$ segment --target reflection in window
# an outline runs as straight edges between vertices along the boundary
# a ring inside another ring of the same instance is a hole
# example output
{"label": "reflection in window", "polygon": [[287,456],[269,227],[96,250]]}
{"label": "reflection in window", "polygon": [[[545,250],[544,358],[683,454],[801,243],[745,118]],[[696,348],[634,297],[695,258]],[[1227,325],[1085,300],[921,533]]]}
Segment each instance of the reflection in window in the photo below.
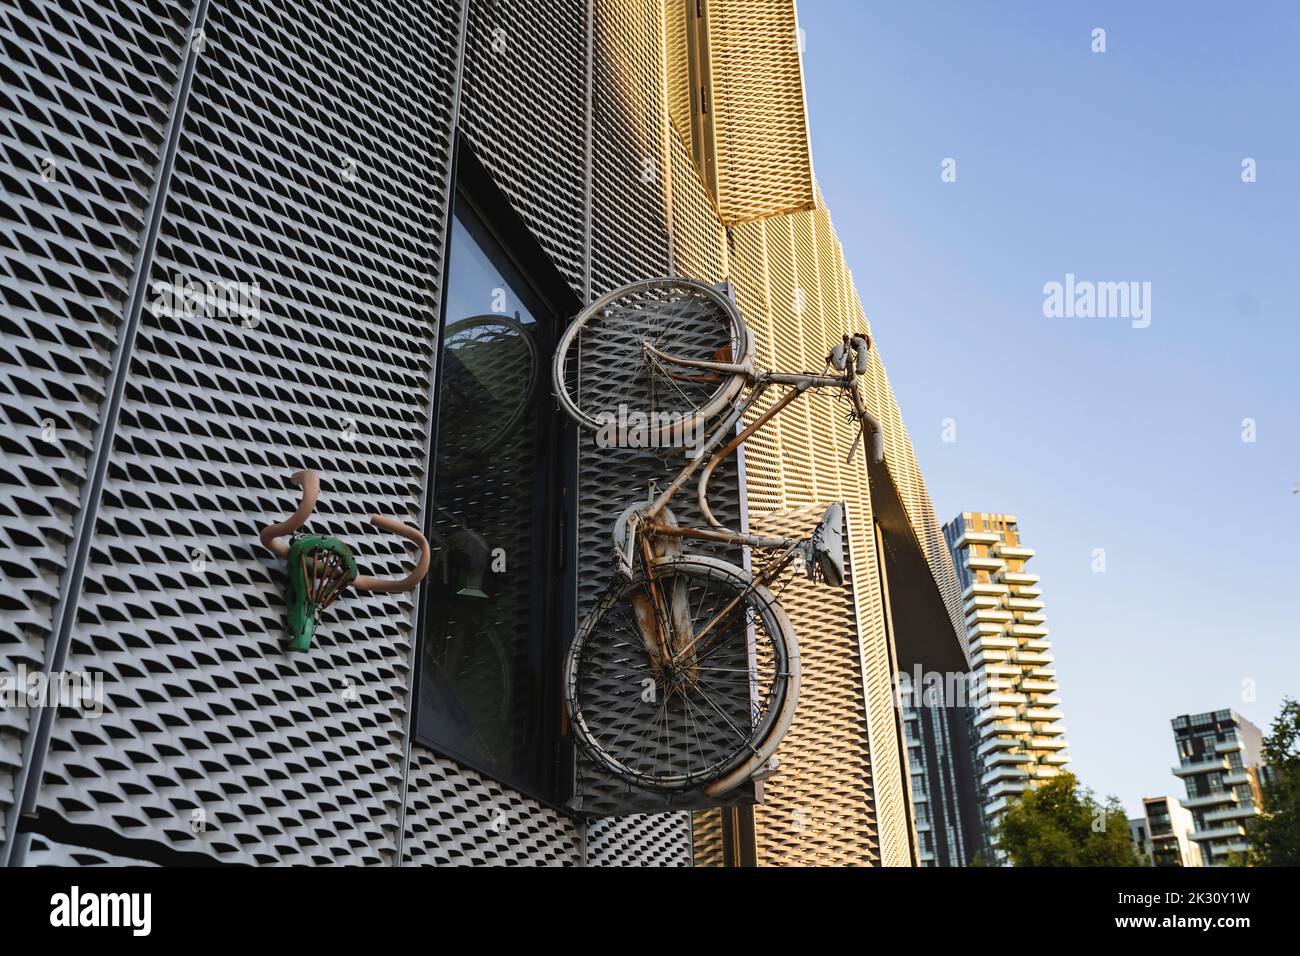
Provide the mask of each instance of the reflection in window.
{"label": "reflection in window", "polygon": [[428,587],[420,671],[419,736],[439,750],[533,794],[543,790],[549,749],[544,738],[544,659],[549,528],[546,401],[543,384],[545,331],[528,288],[473,211],[460,200],[453,221],[442,335],[432,517],[433,564]]}

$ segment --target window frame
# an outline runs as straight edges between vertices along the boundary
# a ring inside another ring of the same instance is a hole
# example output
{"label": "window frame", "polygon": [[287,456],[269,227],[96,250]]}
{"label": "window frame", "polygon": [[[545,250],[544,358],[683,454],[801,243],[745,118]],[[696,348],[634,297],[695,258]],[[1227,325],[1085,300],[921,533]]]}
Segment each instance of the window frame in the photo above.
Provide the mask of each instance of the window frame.
{"label": "window frame", "polygon": [[[534,494],[547,498],[546,561],[541,646],[532,650],[540,656],[541,685],[535,715],[540,722],[539,738],[544,749],[538,785],[504,778],[499,771],[422,732],[420,709],[423,649],[431,610],[431,587],[428,577],[419,584],[408,741],[567,815],[572,815],[565,805],[573,786],[573,753],[563,709],[562,658],[576,626],[577,464],[577,427],[556,409],[548,426],[554,442],[545,462],[545,481],[534,484]],[[443,327],[451,278],[451,243],[458,205],[465,204],[526,288],[522,290],[538,306],[534,319],[547,325],[546,345],[552,349],[569,318],[581,309],[581,301],[494,181],[462,131],[456,131],[443,226],[439,299],[434,317],[435,355],[425,463],[424,522],[427,537],[434,521],[436,455],[443,380]],[[550,377],[550,350],[546,350],[539,374],[539,401],[544,403]]]}

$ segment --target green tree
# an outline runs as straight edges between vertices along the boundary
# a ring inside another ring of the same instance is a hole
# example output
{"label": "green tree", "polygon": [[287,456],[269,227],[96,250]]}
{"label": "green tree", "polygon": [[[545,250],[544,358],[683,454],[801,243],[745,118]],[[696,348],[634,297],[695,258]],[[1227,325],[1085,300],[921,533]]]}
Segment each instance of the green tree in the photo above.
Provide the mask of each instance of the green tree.
{"label": "green tree", "polygon": [[1063,773],[1026,792],[1009,805],[995,830],[994,837],[998,847],[1015,866],[1141,866],[1142,862],[1132,844],[1125,812],[1115,797],[1109,797],[1104,804],[1099,802],[1091,790],[1080,787],[1074,774]]}
{"label": "green tree", "polygon": [[1263,788],[1263,815],[1254,821],[1248,832],[1251,864],[1265,866],[1300,866],[1300,703],[1287,697],[1263,742],[1263,756],[1269,770],[1268,779]]}

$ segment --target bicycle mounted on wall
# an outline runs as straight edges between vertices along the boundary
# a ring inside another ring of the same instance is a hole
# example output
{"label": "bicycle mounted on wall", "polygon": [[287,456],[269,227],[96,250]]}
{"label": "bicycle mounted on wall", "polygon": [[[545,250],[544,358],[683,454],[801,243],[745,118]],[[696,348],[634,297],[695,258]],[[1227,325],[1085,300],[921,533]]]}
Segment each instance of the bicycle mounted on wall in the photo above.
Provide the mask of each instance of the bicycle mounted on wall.
{"label": "bicycle mounted on wall", "polygon": [[[769,588],[789,566],[801,564],[809,577],[839,588],[844,583],[842,503],[833,503],[807,538],[788,538],[745,533],[725,528],[708,506],[708,483],[718,464],[807,390],[829,388],[848,396],[858,432],[846,460],[851,461],[866,437],[873,462],[883,461],[883,431],[863,403],[856,380],[869,366],[870,338],[864,333],[848,334],[830,351],[822,374],[773,372],[755,366],[753,339],[727,290],[693,280],[669,278],[638,282],[609,293],[579,313],[564,332],[553,359],[553,384],[560,406],[581,426],[635,447],[627,422],[652,423],[677,442],[722,416],[666,489],[654,501],[630,505],[614,523],[616,582],[580,624],[565,661],[565,702],[576,739],[596,766],[632,785],[662,792],[702,788],[705,796],[719,796],[764,771],[793,719],[800,682],[799,654],[792,624]],[[776,555],[756,573],[715,557],[683,553],[686,539],[752,548]],[[682,526],[668,504],[693,477],[697,479],[696,503],[707,527]],[[740,423],[773,387],[785,392],[738,432]]]}

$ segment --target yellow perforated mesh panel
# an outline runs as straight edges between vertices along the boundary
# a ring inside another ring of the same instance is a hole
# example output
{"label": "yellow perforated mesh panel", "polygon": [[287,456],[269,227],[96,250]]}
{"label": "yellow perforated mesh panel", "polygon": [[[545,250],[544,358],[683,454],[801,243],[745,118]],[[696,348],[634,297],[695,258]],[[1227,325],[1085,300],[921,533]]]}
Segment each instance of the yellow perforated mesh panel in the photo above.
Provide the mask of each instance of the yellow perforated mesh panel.
{"label": "yellow perforated mesh panel", "polygon": [[[683,142],[691,145],[697,169],[704,170],[713,192],[721,222],[735,224],[812,207],[815,197],[802,77],[800,43],[793,0],[664,0],[668,79],[666,107]],[[690,67],[693,54],[699,67],[693,76]]]}
{"label": "yellow perforated mesh panel", "polygon": [[[843,684],[842,660],[808,672],[796,722],[813,726],[845,723],[844,707],[855,708],[865,735],[861,755],[810,751],[794,730],[781,753],[803,767],[804,783],[777,776],[764,789],[780,796],[779,809],[758,815],[760,862],[878,862],[888,866],[911,864],[903,760],[899,751],[867,471],[860,453],[850,464],[843,460],[855,433],[835,395],[817,391],[794,405],[745,444],[748,509],[754,524],[804,509],[810,529],[824,504],[839,499],[847,504],[850,561],[853,569],[851,600],[837,613],[832,602],[811,598],[790,602],[788,609],[810,661],[829,649],[808,643],[840,632],[827,616],[842,613],[855,640],[856,681]],[[674,249],[679,269],[727,266],[741,310],[756,340],[756,358],[763,367],[819,371],[831,346],[846,332],[870,330],[829,215],[823,206],[734,226],[720,253],[712,244],[719,227],[689,203],[695,193],[681,189],[674,197]],[[953,620],[961,621],[956,578],[878,351],[873,349],[871,366],[862,381],[864,400],[886,429],[886,460]],[[802,814],[803,830],[792,824],[796,810]]]}

